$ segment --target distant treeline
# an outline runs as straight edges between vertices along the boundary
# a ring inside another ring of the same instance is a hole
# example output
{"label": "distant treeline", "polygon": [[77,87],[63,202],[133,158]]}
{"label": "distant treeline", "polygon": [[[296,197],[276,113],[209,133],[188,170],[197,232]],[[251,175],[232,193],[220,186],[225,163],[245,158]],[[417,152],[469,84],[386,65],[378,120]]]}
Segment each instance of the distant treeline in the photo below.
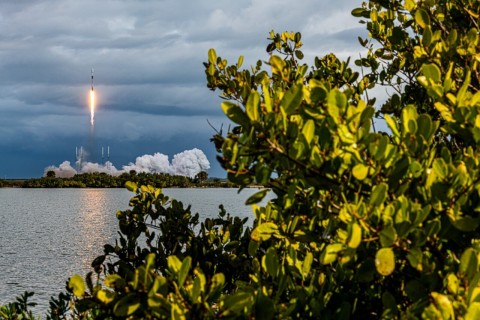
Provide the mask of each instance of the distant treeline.
{"label": "distant treeline", "polygon": [[163,173],[138,173],[132,170],[128,173],[124,173],[118,176],[114,176],[103,173],[87,173],[77,174],[70,178],[64,178],[56,177],[54,171],[49,171],[45,177],[22,180],[0,180],[0,187],[46,188],[120,188],[124,187],[127,181],[135,182],[139,185],[151,185],[158,188],[175,187],[185,188],[190,187],[236,187],[233,183],[223,180],[215,178],[208,178],[207,172],[201,172],[192,178],[176,175],[171,175]]}

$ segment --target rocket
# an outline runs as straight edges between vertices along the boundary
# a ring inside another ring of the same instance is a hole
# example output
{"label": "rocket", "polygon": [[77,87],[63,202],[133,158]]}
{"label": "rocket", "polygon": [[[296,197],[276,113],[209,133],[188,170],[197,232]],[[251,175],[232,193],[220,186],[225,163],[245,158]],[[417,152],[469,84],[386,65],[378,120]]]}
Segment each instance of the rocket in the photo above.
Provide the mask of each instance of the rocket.
{"label": "rocket", "polygon": [[94,70],[95,69],[91,68],[91,91],[94,91],[93,83],[94,81]]}

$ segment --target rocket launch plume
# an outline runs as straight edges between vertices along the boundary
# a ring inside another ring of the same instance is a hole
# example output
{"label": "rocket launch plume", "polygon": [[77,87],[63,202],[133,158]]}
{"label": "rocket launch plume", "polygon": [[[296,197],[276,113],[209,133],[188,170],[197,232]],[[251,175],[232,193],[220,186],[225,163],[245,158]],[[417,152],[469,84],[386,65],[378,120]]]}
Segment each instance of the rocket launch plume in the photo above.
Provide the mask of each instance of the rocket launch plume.
{"label": "rocket launch plume", "polygon": [[93,83],[94,73],[93,67],[91,70],[91,82],[90,101],[90,114],[91,112],[90,119],[90,123],[92,127],[94,124],[95,105],[95,95]]}
{"label": "rocket launch plume", "polygon": [[90,119],[90,123],[92,127],[94,124],[95,105],[95,94],[93,88],[90,92],[90,114],[91,112]]}

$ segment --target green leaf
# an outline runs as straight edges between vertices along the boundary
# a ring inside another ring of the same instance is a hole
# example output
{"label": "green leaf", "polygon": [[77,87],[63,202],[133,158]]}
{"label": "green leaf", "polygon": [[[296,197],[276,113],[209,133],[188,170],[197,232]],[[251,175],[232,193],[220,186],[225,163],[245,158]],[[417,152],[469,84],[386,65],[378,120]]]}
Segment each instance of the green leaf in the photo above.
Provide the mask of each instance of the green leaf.
{"label": "green leaf", "polygon": [[349,226],[350,228],[349,236],[347,245],[351,248],[356,248],[361,244],[362,238],[362,230],[360,226],[356,223],[354,223]]}
{"label": "green leaf", "polygon": [[275,74],[282,76],[283,74],[283,69],[285,66],[285,61],[280,57],[276,55],[272,55],[269,61],[270,64],[272,69],[272,73]]}
{"label": "green leaf", "polygon": [[293,113],[300,105],[302,101],[303,97],[303,90],[302,85],[299,85],[295,84],[284,94],[283,98],[280,103],[280,108],[282,108],[287,115],[289,115]]}
{"label": "green leaf", "polygon": [[313,254],[309,251],[308,251],[303,262],[302,269],[302,273],[304,277],[307,277],[309,275],[313,261]]}
{"label": "green leaf", "polygon": [[249,307],[253,305],[254,301],[254,295],[249,292],[243,291],[239,291],[231,295],[227,295],[224,301],[225,313],[231,312],[234,314],[239,314],[243,313],[244,309]]}
{"label": "green leaf", "polygon": [[374,186],[371,194],[369,204],[373,206],[378,206],[382,204],[385,200],[387,198],[387,194],[388,186],[386,183],[381,183],[379,184]]}
{"label": "green leaf", "polygon": [[315,123],[312,119],[308,119],[310,120],[307,120],[302,129],[302,133],[306,140],[308,144],[311,144],[311,140],[312,141],[315,134]]}
{"label": "green leaf", "polygon": [[215,50],[212,48],[210,48],[208,52],[208,58],[210,63],[214,65],[216,62],[217,58]]}
{"label": "green leaf", "polygon": [[480,303],[478,302],[474,302],[469,305],[467,312],[465,316],[465,320],[476,320],[480,319]]}
{"label": "green leaf", "polygon": [[439,102],[435,102],[437,103],[434,103],[434,107],[435,107],[442,117],[442,118],[448,122],[453,122],[454,120],[452,113],[449,108],[444,104]]}
{"label": "green leaf", "polygon": [[422,44],[426,47],[427,47],[431,44],[432,40],[432,31],[430,27],[431,26],[427,26],[424,30],[422,36]]}
{"label": "green leaf", "polygon": [[388,247],[392,246],[395,242],[397,238],[397,233],[394,227],[391,224],[386,227],[380,232],[380,242],[383,248],[384,247]]}
{"label": "green leaf", "polygon": [[453,306],[452,303],[447,295],[444,295],[436,292],[432,292],[431,295],[433,298],[435,304],[440,311],[442,316],[442,319],[455,319]]}
{"label": "green leaf", "polygon": [[105,304],[108,304],[115,300],[116,294],[115,292],[108,290],[102,289],[97,292],[96,296],[98,300]]}
{"label": "green leaf", "polygon": [[237,62],[237,69],[241,68],[242,64],[243,64],[244,56],[242,55],[240,55]]}
{"label": "green leaf", "polygon": [[354,177],[358,180],[363,180],[367,177],[369,169],[368,166],[367,166],[363,164],[358,164],[352,169],[352,173]]}
{"label": "green leaf", "polygon": [[470,281],[473,277],[478,271],[478,259],[476,251],[472,248],[467,248],[464,252],[461,257],[460,261],[459,272],[467,276],[467,277]]}
{"label": "green leaf", "polygon": [[216,299],[217,297],[221,292],[225,284],[225,277],[223,273],[217,273],[212,277],[211,281],[210,290],[208,296],[209,294],[209,299]]}
{"label": "green leaf", "polygon": [[130,293],[119,300],[115,305],[114,310],[113,310],[115,315],[119,317],[127,317],[131,315],[140,307],[139,296],[135,293]]}
{"label": "green leaf", "polygon": [[383,248],[379,250],[378,250],[375,257],[375,266],[378,273],[384,276],[388,276],[394,272],[395,268],[395,258],[393,250],[390,248]]}
{"label": "green leaf", "polygon": [[259,112],[260,94],[256,91],[252,91],[248,97],[248,98],[246,106],[246,113],[250,120],[254,121],[258,121],[259,119]]}
{"label": "green leaf", "polygon": [[366,10],[362,8],[356,8],[351,11],[352,16],[357,17],[365,17],[369,15],[369,12]]}
{"label": "green leaf", "polygon": [[423,263],[422,265],[423,258],[423,254],[421,250],[417,248],[414,248],[410,250],[410,251],[407,255],[407,259],[412,267],[416,269],[421,272],[423,269]]}
{"label": "green leaf", "polygon": [[84,295],[86,286],[85,287],[85,283],[83,279],[80,275],[76,274],[69,279],[68,286],[73,292],[73,294],[77,297],[81,297]]}
{"label": "green leaf", "polygon": [[275,248],[271,247],[270,246],[267,250],[266,254],[262,257],[262,266],[264,269],[270,276],[275,277],[277,276],[279,268],[279,261]]}
{"label": "green leaf", "polygon": [[252,232],[251,236],[252,240],[257,241],[264,241],[269,239],[272,235],[277,234],[278,234],[278,226],[275,224],[271,222],[265,222],[267,223],[263,223],[255,228]]}
{"label": "green leaf", "polygon": [[450,221],[455,228],[461,231],[468,232],[470,232],[476,230],[480,224],[480,217],[474,218],[473,218],[469,216],[459,216],[457,217],[449,215],[448,218],[449,216]]}
{"label": "green leaf", "polygon": [[181,267],[182,267],[182,262],[174,255],[172,255],[167,258],[167,264],[169,269],[175,273],[178,273]]}
{"label": "green leaf", "polygon": [[295,50],[295,55],[297,59],[301,60],[305,57],[304,56],[303,52],[299,50]]}
{"label": "green leaf", "polygon": [[447,275],[447,288],[450,293],[457,294],[460,288],[460,281],[455,274],[451,273]]}
{"label": "green leaf", "polygon": [[431,63],[431,64],[423,64],[421,70],[423,74],[427,79],[433,81],[431,82],[437,83],[441,81],[441,72],[439,67],[435,64]]}
{"label": "green leaf", "polygon": [[430,26],[430,18],[428,14],[428,12],[421,8],[419,8],[415,13],[415,19],[416,23],[422,27],[422,28],[426,28],[429,24]]}
{"label": "green leaf", "polygon": [[343,248],[343,244],[339,243],[334,243],[336,244],[329,244],[322,253],[320,257],[320,263],[325,265],[333,263],[337,258],[338,253],[342,251],[344,247]]}
{"label": "green leaf", "polygon": [[396,119],[386,114],[385,113],[384,117],[387,124],[391,131],[392,131],[393,135],[399,137],[400,135]]}
{"label": "green leaf", "polygon": [[191,257],[187,256],[183,261],[181,265],[180,269],[178,273],[178,283],[179,287],[182,287],[185,281],[187,276],[190,269],[192,260]]}
{"label": "green leaf", "polygon": [[337,122],[341,112],[346,109],[347,101],[345,94],[338,89],[335,88],[328,93],[327,98],[327,110],[329,114],[334,120],[336,122]]}
{"label": "green leaf", "polygon": [[435,173],[440,179],[444,179],[447,177],[448,173],[448,169],[447,165],[443,159],[444,158],[438,158],[434,160],[432,168]]}
{"label": "green leaf", "polygon": [[249,122],[249,119],[241,107],[234,103],[229,101],[224,101],[226,102],[222,102],[221,107],[226,116],[233,122],[243,126],[247,126]]}
{"label": "green leaf", "polygon": [[254,194],[247,199],[245,203],[247,205],[252,205],[261,202],[267,194],[269,190],[268,189],[264,189]]}
{"label": "green leaf", "polygon": [[131,181],[127,181],[125,184],[126,189],[132,192],[137,192],[138,187],[136,183]]}
{"label": "green leaf", "polygon": [[108,288],[113,288],[117,287],[117,284],[125,283],[125,281],[120,275],[116,274],[111,274],[107,276],[104,281],[105,286],[110,287]]}

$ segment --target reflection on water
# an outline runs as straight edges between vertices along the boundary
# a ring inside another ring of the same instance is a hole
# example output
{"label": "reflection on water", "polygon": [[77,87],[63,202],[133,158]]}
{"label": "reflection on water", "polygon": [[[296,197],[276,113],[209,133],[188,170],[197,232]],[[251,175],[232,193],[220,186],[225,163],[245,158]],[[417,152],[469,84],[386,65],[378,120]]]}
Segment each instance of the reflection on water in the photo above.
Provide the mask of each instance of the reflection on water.
{"label": "reflection on water", "polygon": [[[118,237],[116,211],[127,209],[129,200],[133,194],[124,189],[0,189],[0,304],[13,301],[15,297],[27,290],[36,292],[32,300],[39,304],[35,310],[41,312],[46,311],[50,295],[56,295],[64,289],[68,277],[76,273],[84,275],[91,270],[90,265],[94,258],[103,253],[103,245],[107,243],[114,244],[114,239]],[[192,211],[200,213],[201,218],[218,216],[218,204],[224,203],[228,212],[239,217],[252,216],[251,208],[244,205],[245,200],[258,189],[245,189],[239,196],[236,189],[164,189],[165,194],[182,201],[185,205],[192,204]]]}
{"label": "reflection on water", "polygon": [[115,214],[115,210],[110,212],[107,205],[109,200],[104,189],[87,189],[79,195],[80,207],[81,212],[78,216],[78,222],[74,224],[80,226],[79,237],[76,242],[81,245],[76,247],[77,254],[80,258],[82,263],[81,265],[83,269],[87,269],[91,266],[92,258],[90,254],[96,251],[101,254],[98,250],[102,248],[105,243],[112,243],[113,234],[112,233],[108,239],[105,238],[104,230],[108,230],[115,219],[111,219]]}

